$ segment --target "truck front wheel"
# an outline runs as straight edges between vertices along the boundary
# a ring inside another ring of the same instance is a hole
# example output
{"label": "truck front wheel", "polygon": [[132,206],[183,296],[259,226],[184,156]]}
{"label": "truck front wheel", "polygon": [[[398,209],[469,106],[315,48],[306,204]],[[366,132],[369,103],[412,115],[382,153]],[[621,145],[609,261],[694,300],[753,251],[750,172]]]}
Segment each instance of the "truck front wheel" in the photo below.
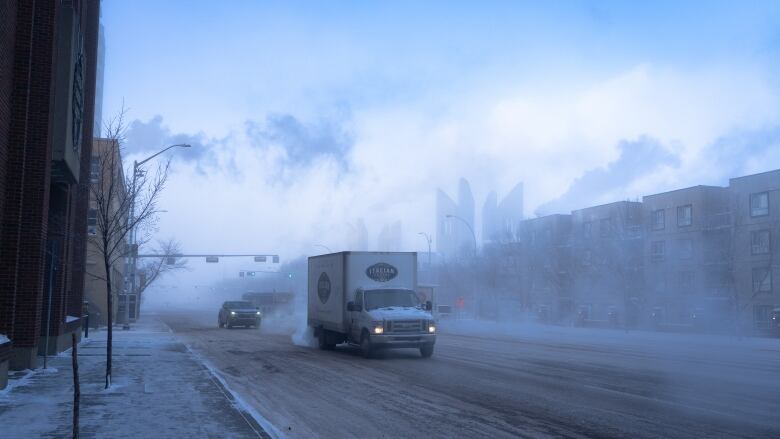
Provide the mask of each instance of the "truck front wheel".
{"label": "truck front wheel", "polygon": [[432,344],[426,344],[421,346],[420,349],[421,356],[424,358],[428,358],[432,356],[434,349],[434,344],[430,343]]}

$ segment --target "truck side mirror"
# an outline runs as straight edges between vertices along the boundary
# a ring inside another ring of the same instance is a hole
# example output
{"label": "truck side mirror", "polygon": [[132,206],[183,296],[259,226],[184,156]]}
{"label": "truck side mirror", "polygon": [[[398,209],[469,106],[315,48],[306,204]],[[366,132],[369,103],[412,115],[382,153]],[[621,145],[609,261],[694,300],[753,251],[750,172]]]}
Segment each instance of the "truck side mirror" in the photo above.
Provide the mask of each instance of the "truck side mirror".
{"label": "truck side mirror", "polygon": [[427,311],[431,311],[433,309],[433,305],[431,301],[427,301],[425,304],[425,308]]}

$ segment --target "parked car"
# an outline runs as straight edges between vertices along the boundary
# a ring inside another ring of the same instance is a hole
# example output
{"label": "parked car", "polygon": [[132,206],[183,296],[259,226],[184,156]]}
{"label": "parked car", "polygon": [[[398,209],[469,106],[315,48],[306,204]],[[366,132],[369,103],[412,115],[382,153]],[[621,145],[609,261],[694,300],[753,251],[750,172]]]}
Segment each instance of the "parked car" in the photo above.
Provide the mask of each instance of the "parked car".
{"label": "parked car", "polygon": [[247,301],[225,301],[219,311],[218,320],[218,326],[221,328],[225,327],[230,328],[237,326],[252,327],[259,328],[261,323],[262,315],[260,310]]}

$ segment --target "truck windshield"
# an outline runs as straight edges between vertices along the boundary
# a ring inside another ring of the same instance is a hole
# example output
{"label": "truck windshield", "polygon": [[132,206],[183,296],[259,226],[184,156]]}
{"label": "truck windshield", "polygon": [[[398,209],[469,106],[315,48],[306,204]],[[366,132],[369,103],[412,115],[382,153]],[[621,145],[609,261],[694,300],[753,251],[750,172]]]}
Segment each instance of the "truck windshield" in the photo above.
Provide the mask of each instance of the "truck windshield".
{"label": "truck windshield", "polygon": [[365,309],[368,310],[391,307],[416,307],[420,305],[419,301],[416,295],[413,291],[400,289],[384,289],[380,290],[368,290],[364,292]]}
{"label": "truck windshield", "polygon": [[254,308],[254,307],[250,302],[244,301],[228,301],[230,302],[226,302],[225,306],[228,308],[235,309],[250,308]]}

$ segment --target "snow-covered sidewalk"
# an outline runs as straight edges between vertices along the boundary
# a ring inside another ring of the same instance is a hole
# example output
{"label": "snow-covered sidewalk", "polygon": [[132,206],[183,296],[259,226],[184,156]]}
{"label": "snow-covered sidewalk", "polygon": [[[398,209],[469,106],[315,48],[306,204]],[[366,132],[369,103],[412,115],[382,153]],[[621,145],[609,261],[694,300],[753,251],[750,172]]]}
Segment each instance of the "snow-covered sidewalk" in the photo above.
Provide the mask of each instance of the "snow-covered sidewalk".
{"label": "snow-covered sidewalk", "polygon": [[[252,415],[237,404],[232,393],[204,364],[159,321],[151,317],[139,321],[130,331],[114,330],[113,381],[111,389],[104,389],[106,330],[90,331],[90,338],[82,341],[78,349],[81,392],[81,436],[85,438],[135,438],[139,437],[176,438],[188,437],[241,438],[269,437]],[[0,435],[4,438],[71,437],[73,385],[70,351],[49,359],[49,368],[12,374],[8,387],[0,392]]]}

